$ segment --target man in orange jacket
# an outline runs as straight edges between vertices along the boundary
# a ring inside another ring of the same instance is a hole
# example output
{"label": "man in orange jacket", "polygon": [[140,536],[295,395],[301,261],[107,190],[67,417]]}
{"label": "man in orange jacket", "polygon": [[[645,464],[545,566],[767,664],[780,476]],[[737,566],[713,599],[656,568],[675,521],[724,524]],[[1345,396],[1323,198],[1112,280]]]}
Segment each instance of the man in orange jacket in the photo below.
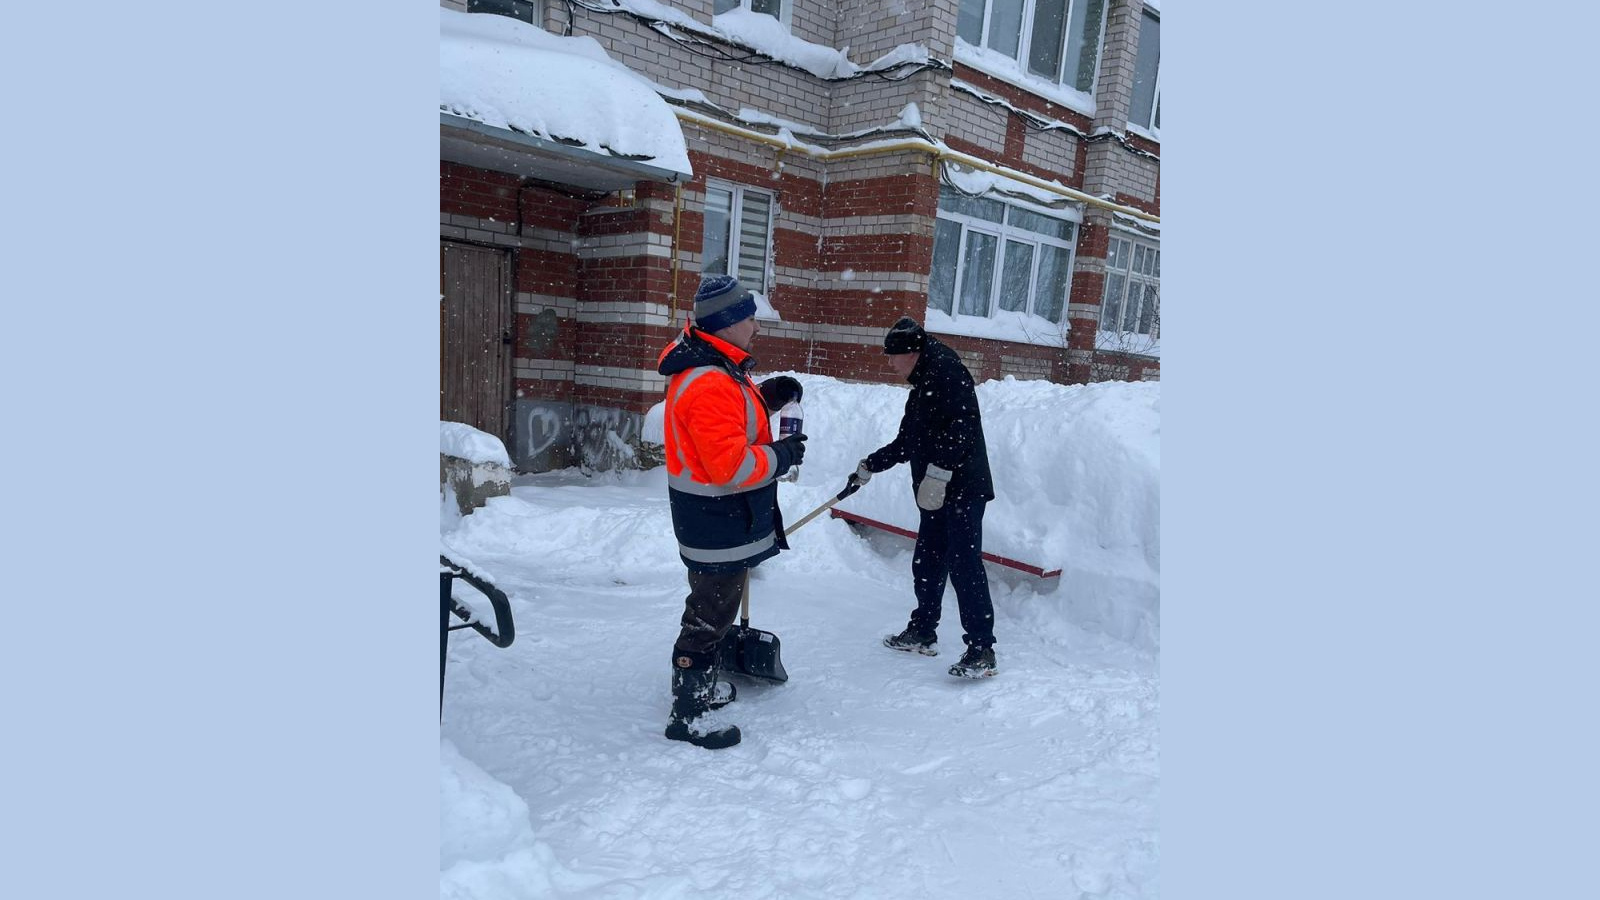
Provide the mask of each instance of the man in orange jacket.
{"label": "man in orange jacket", "polygon": [[687,569],[690,589],[674,649],[672,687],[674,699],[666,737],[713,749],[736,745],[742,736],[737,726],[723,723],[710,713],[735,699],[732,685],[715,679],[716,647],[734,619],[742,598],[747,571],[786,548],[775,479],[803,460],[805,434],[773,441],[768,414],[801,397],[801,385],[791,377],[779,376],[757,385],[748,374],[756,362],[748,351],[759,328],[753,295],[729,275],[705,278],[695,296],[694,322],[660,353],[658,371],[669,378],[665,402],[664,433],[670,507],[680,555]]}

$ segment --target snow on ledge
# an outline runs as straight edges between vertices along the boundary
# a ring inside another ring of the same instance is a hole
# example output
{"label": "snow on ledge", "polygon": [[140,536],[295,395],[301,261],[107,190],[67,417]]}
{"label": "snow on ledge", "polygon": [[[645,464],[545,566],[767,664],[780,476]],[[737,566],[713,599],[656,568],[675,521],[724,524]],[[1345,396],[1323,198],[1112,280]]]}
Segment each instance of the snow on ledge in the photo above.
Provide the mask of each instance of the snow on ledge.
{"label": "snow on ledge", "polygon": [[1026,72],[1018,61],[988,48],[973,46],[958,36],[955,41],[953,56],[956,61],[970,66],[1000,80],[1082,113],[1092,118],[1095,114],[1096,106],[1092,96],[1062,84],[1052,82]]}
{"label": "snow on ledge", "polygon": [[511,461],[501,439],[463,423],[440,421],[440,453],[476,463],[498,464],[507,468],[511,468]]}
{"label": "snow on ledge", "polygon": [[1052,215],[1082,223],[1081,206],[1074,204],[1058,208],[1053,205],[1069,199],[1065,194],[1067,187],[1054,179],[1045,182],[1062,188],[1062,192],[1052,192],[1000,174],[971,168],[954,161],[947,160],[944,164],[946,177],[961,192],[976,196],[997,193],[1026,197],[1049,208]]}
{"label": "snow on ledge", "polygon": [[1057,324],[1037,315],[1016,311],[997,310],[992,318],[958,314],[953,316],[937,309],[927,308],[924,329],[930,333],[962,336],[1041,346],[1064,347],[1070,327],[1068,323]]}

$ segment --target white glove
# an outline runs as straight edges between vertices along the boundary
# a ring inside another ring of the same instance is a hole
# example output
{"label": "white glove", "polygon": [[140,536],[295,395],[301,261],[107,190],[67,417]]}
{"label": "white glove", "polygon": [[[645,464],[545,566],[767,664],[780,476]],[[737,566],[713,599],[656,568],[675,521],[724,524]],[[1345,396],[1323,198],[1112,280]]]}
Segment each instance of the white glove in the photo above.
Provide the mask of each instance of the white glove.
{"label": "white glove", "polygon": [[923,479],[918,488],[916,495],[917,506],[927,511],[936,511],[944,505],[946,491],[953,472],[930,464],[927,468]]}
{"label": "white glove", "polygon": [[866,460],[864,458],[858,465],[857,469],[853,476],[858,484],[864,484],[871,480],[873,473],[868,469]]}

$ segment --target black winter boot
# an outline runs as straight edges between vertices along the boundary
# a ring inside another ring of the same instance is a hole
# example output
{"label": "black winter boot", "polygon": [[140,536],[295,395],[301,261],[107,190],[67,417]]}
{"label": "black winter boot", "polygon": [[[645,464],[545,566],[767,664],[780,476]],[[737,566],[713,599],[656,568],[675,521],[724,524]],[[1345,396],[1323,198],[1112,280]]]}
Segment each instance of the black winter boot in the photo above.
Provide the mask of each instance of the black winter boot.
{"label": "black winter boot", "polygon": [[992,676],[997,674],[995,653],[992,647],[984,648],[969,646],[960,661],[949,669],[949,674],[953,676],[974,679]]}
{"label": "black winter boot", "polygon": [[909,626],[899,634],[887,636],[883,639],[883,645],[889,648],[902,651],[919,653],[928,656],[936,656],[938,652],[937,647],[937,637],[935,633],[918,631],[913,626]]}
{"label": "black winter boot", "polygon": [[674,656],[672,682],[674,701],[665,735],[668,739],[683,741],[709,749],[720,749],[738,744],[742,738],[737,726],[721,722],[711,711],[711,704],[716,686],[711,658],[705,654],[680,654]]}
{"label": "black winter boot", "polygon": [[714,668],[712,674],[712,682],[711,695],[708,701],[709,709],[714,710],[721,709],[735,700],[737,696],[736,686],[732,682],[721,679],[721,668]]}

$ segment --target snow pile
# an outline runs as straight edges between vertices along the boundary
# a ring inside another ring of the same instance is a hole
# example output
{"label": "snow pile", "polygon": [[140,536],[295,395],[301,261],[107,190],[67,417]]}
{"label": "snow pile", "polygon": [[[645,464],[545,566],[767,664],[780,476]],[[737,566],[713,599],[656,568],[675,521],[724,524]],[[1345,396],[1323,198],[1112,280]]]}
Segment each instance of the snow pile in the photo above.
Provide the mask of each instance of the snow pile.
{"label": "snow pile", "polygon": [[597,883],[595,879],[578,876],[555,859],[550,847],[534,840],[527,804],[516,792],[461,755],[451,740],[441,740],[440,835],[440,900],[518,900],[548,897],[558,890],[575,890]]}
{"label": "snow pile", "polygon": [[440,421],[440,453],[476,463],[496,464],[510,468],[511,461],[502,441],[494,436],[463,423]]}
{"label": "snow pile", "polygon": [[641,158],[656,166],[685,174],[692,174],[682,133],[675,115],[649,82],[609,57],[599,43],[590,37],[562,37],[505,16],[462,13],[440,7],[440,110],[489,125],[549,139],[575,141],[589,151]]}
{"label": "snow pile", "polygon": [[[1058,588],[1075,623],[1154,650],[1159,644],[1159,528],[1160,466],[1159,383],[1105,383],[1065,386],[1043,381],[1020,381],[1010,377],[977,385],[996,496],[985,515],[985,551],[1047,570],[1062,569]],[[807,452],[799,484],[785,485],[781,498],[787,521],[794,521],[841,489],[860,459],[895,438],[909,387],[879,384],[854,384],[823,376],[788,371],[803,385]],[[915,532],[921,519],[910,488],[909,465],[885,471],[837,508]],[[646,440],[662,441],[662,404],[648,413],[642,433]]]}
{"label": "snow pile", "polygon": [[[977,385],[996,497],[985,512],[985,551],[1045,569],[1062,569],[1058,592],[1068,605],[1068,617],[1078,624],[1154,650],[1159,644],[1159,525],[1160,470],[1159,383],[1105,383],[1065,386],[1043,381],[1019,381],[1010,377]],[[850,384],[819,376],[791,373],[804,384],[808,449],[802,479],[837,491],[862,457],[893,439],[903,410],[908,387]],[[915,532],[921,519],[910,486],[909,465],[880,474],[837,508]]]}
{"label": "snow pile", "polygon": [[789,63],[822,78],[846,77],[860,71],[860,67],[851,62],[844,51],[807,41],[792,34],[787,26],[772,16],[742,8],[737,8],[712,17],[713,26],[719,32],[772,58]]}

